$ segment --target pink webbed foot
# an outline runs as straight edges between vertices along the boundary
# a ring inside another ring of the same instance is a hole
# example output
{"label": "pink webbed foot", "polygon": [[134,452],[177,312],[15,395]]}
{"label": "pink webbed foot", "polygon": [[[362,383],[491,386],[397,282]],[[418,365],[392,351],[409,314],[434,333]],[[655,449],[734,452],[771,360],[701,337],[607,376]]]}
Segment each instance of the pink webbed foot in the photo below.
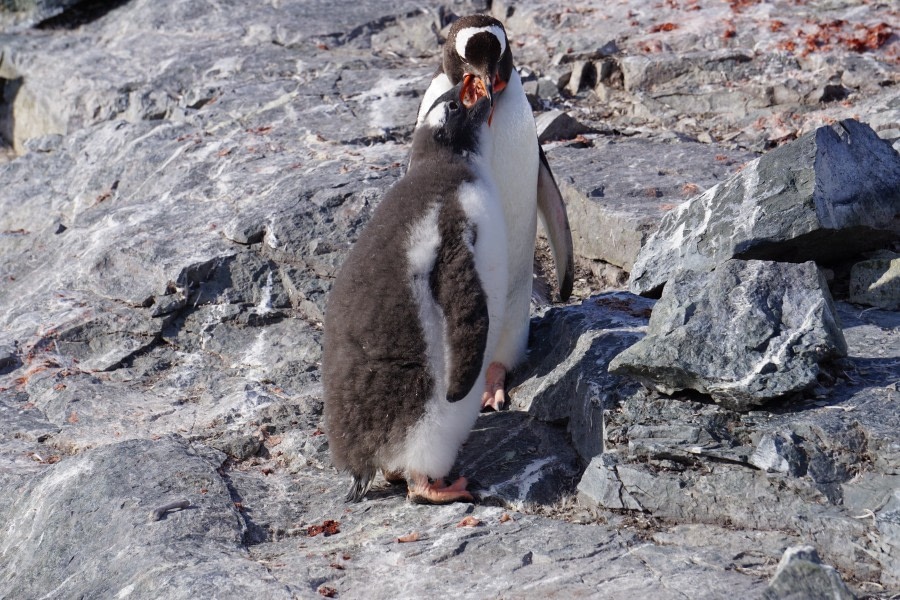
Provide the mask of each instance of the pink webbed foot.
{"label": "pink webbed foot", "polygon": [[408,499],[416,503],[433,504],[445,504],[458,501],[467,502],[474,502],[473,496],[466,490],[467,482],[466,477],[461,477],[448,486],[444,482],[442,478],[430,483],[428,477],[423,475],[412,475],[412,485],[408,489]]}
{"label": "pink webbed foot", "polygon": [[498,362],[492,362],[488,367],[486,373],[485,391],[482,398],[481,407],[483,409],[490,407],[497,411],[501,410],[505,402],[505,389],[506,367],[502,364]]}

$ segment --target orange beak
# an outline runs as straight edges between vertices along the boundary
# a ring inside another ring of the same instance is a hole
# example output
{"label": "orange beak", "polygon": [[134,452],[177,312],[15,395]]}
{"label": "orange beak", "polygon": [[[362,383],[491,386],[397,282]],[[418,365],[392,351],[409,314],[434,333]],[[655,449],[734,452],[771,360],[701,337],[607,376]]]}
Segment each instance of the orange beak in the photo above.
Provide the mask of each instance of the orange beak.
{"label": "orange beak", "polygon": [[467,108],[471,108],[480,98],[488,95],[487,90],[481,78],[476,75],[470,73],[466,73],[463,78],[463,84],[460,96],[461,103]]}
{"label": "orange beak", "polygon": [[[491,112],[488,118],[488,125],[491,125],[493,113],[493,93],[485,85],[481,77],[470,73],[466,73],[463,78],[463,84],[460,96],[460,101],[466,108],[470,108],[481,98],[487,96],[491,101]],[[502,90],[507,84],[498,78],[500,76],[495,76],[492,87],[494,92]]]}

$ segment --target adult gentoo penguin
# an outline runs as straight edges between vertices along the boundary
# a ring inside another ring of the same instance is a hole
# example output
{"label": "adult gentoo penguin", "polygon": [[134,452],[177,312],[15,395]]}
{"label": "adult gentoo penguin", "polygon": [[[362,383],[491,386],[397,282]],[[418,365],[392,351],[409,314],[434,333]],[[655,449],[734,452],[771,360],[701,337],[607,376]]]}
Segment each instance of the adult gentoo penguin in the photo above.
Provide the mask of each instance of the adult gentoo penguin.
{"label": "adult gentoo penguin", "polygon": [[554,256],[561,299],[566,300],[571,293],[574,276],[573,246],[565,206],[545,156],[537,140],[533,116],[513,61],[510,45],[502,22],[485,15],[471,15],[453,22],[444,48],[442,62],[423,98],[416,125],[422,126],[433,101],[454,85],[464,83],[463,99],[466,105],[485,95],[493,102],[490,132],[493,140],[491,169],[502,199],[508,248],[509,270],[506,315],[498,347],[492,358],[487,374],[483,405],[499,409],[503,404],[506,372],[524,359],[527,346],[537,216],[538,212],[547,231]]}
{"label": "adult gentoo penguin", "polygon": [[350,472],[354,480],[347,500],[358,501],[367,492],[378,469],[407,479],[409,497],[417,502],[440,503],[472,499],[463,476],[449,486],[443,483],[480,410],[487,360],[494,353],[500,334],[507,289],[507,255],[502,209],[489,169],[490,136],[486,134],[491,102],[485,97],[467,109],[460,100],[461,85],[436,98],[413,137],[410,170],[386,194],[343,265],[331,291],[326,310],[323,366],[325,425],[335,466]]}

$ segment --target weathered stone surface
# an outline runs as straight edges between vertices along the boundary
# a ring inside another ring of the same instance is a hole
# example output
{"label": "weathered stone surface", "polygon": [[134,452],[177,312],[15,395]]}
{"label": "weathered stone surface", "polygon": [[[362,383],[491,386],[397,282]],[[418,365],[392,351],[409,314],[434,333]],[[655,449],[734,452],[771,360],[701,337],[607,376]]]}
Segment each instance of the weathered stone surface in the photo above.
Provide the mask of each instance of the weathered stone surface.
{"label": "weathered stone surface", "polygon": [[[363,504],[336,510],[334,491],[327,476],[319,479],[320,493],[303,496],[299,490],[280,491],[272,478],[261,480],[267,487],[253,491],[245,487],[250,478],[233,473],[232,481],[247,505],[256,507],[254,517],[280,533],[250,549],[254,557],[271,568],[292,589],[311,594],[324,587],[334,589],[339,595],[387,598],[430,595],[436,585],[459,598],[503,596],[537,599],[558,594],[563,587],[574,595],[628,598],[640,595],[671,598],[673,590],[692,590],[703,577],[701,597],[711,598],[731,592],[749,596],[761,594],[765,587],[756,577],[733,570],[726,555],[709,556],[701,567],[677,546],[642,542],[636,532],[601,524],[575,524],[512,512],[499,507],[458,505],[426,507],[398,501],[395,494],[380,495]],[[321,524],[326,518],[340,521],[340,534],[305,538],[306,525]],[[458,526],[466,517],[476,520],[475,527]],[[682,544],[694,553],[703,551],[700,545]],[[704,571],[715,573],[714,579],[701,575]],[[409,542],[398,542],[399,538],[414,539]]]}
{"label": "weathered stone surface", "polygon": [[0,5],[0,32],[15,31],[24,29],[61,14],[68,8],[78,4],[81,0],[4,0]]}
{"label": "weathered stone surface", "polygon": [[573,65],[569,80],[566,86],[566,91],[573,96],[577,94],[583,89],[590,89],[596,84],[597,78],[597,71],[593,62],[585,60],[576,60]]}
{"label": "weathered stone surface", "polygon": [[613,509],[642,510],[642,506],[626,491],[614,469],[617,457],[613,454],[605,454],[595,457],[591,460],[578,484],[577,490],[583,502]]}
{"label": "weathered stone surface", "polygon": [[551,309],[532,323],[529,360],[510,377],[509,392],[512,409],[526,411],[535,418],[554,423],[565,423],[574,446],[585,462],[603,451],[603,431],[604,411],[618,403],[624,391],[620,378],[607,374],[606,367],[614,356],[640,339],[644,319],[649,315],[652,302],[629,294],[607,293],[586,299],[578,306]]}
{"label": "weathered stone surface", "polygon": [[[291,598],[289,590],[250,558],[240,542],[247,531],[224,480],[216,472],[224,457],[206,449],[192,447],[175,435],[156,441],[130,441],[101,448],[47,467],[37,476],[22,480],[18,486],[5,485],[0,492],[5,509],[0,519],[5,534],[0,546],[4,567],[0,582],[0,592],[4,597],[73,596],[96,597],[157,597],[188,598],[213,595],[240,597],[262,592],[274,598]],[[148,513],[170,501],[188,499],[190,506],[151,522]]]}
{"label": "weathered stone surface", "polygon": [[[516,52],[519,59],[545,73],[553,69],[545,65],[548,54],[561,65],[608,56],[598,65],[597,98],[584,98],[602,117],[605,125],[675,131],[694,137],[723,141],[757,151],[773,147],[832,121],[884,112],[887,122],[897,123],[899,113],[889,104],[900,96],[895,86],[900,79],[892,59],[894,44],[879,24],[891,20],[866,7],[844,2],[819,5],[801,19],[789,8],[774,16],[769,5],[757,3],[703,5],[627,3],[605,7],[577,6],[558,0],[541,3],[517,2],[513,10],[505,3],[491,4],[494,15],[507,19],[507,28],[529,42]],[[841,101],[816,93],[838,84],[850,94]],[[596,50],[607,39],[616,39],[615,48],[604,54]]]}
{"label": "weathered stone surface", "polygon": [[656,293],[679,269],[708,270],[731,258],[801,261],[813,260],[826,262],[890,244],[900,236],[900,156],[864,124],[850,119],[828,127],[823,127],[752,162],[736,175],[682,205],[663,219],[658,230],[648,239],[632,269],[629,288],[636,293]]}
{"label": "weathered stone surface", "polygon": [[823,565],[814,547],[810,546],[796,546],[786,550],[764,595],[766,599],[778,599],[833,598],[837,600],[852,600],[856,597],[850,592],[835,569],[828,565]]}
{"label": "weathered stone surface", "polygon": [[[740,414],[693,396],[662,397],[646,390],[624,391],[618,406],[610,406],[605,416],[604,454],[591,460],[578,487],[580,502],[587,506],[634,510],[679,523],[717,524],[744,530],[765,531],[777,528],[791,536],[790,544],[813,543],[830,563],[857,582],[877,582],[868,592],[898,588],[898,547],[894,523],[897,470],[900,463],[899,415],[895,408],[900,396],[893,384],[900,361],[900,316],[893,312],[868,309],[864,312],[840,302],[837,306],[849,349],[842,376],[831,391],[819,387],[804,396],[769,404],[770,411],[756,411]],[[856,540],[852,550],[848,550],[847,539]]]}
{"label": "weathered stone surface", "polygon": [[[459,596],[760,597],[785,547],[813,542],[856,592],[884,595],[898,589],[896,474],[900,460],[896,407],[897,324],[894,312],[841,307],[850,356],[834,388],[813,390],[796,403],[741,417],[695,398],[664,399],[604,370],[612,352],[639,336],[647,300],[609,297],[595,332],[588,303],[551,313],[533,341],[533,372],[521,371],[514,399],[534,398],[535,411],[484,415],[455,467],[470,478],[480,504],[425,508],[404,502],[404,492],[381,483],[363,505],[344,505],[347,476],[333,472],[321,421],[321,316],[334,273],[386,188],[403,173],[414,114],[452,18],[486,8],[479,2],[334,3],[321,0],[245,3],[130,0],[86,3],[38,29],[0,33],[0,137],[17,148],[0,147],[0,525],[15,536],[1,540],[0,597],[114,597],[134,564],[148,565],[128,597],[180,597],[216,578],[218,594],[320,597],[331,589],[346,597],[422,596],[440,589]],[[786,48],[798,30],[844,19],[840,35],[880,37],[868,27],[893,18],[885,4],[779,6],[782,31],[772,31],[772,4],[649,5],[638,0],[598,7],[568,0],[490,4],[506,22],[516,60],[540,97],[534,108],[563,110],[597,132],[547,149],[555,174],[571,198],[589,198],[599,214],[642,204],[644,188],[655,188],[646,225],[586,216],[575,249],[597,274],[632,263],[642,240],[670,205],[723,179],[751,157],[828,121],[856,115],[892,141],[900,110],[894,41],[853,50],[836,38],[811,50]],[[195,478],[213,482],[194,508],[169,513],[154,525],[186,537],[134,537],[137,502],[160,496],[159,482],[187,493]],[[609,477],[647,513],[572,502],[581,471],[601,449]],[[637,55],[662,63],[683,57],[689,74],[624,90],[623,60]],[[15,527],[36,505],[54,508],[45,537]],[[119,499],[73,521],[65,509],[91,501],[101,489]],[[60,565],[10,581],[6,566]],[[769,459],[771,474],[752,467],[771,446],[767,440],[788,440]],[[172,559],[185,574],[154,579],[152,569]],[[335,535],[306,533],[328,518],[341,522]],[[618,232],[602,255],[591,246],[604,230]],[[597,293],[584,267],[583,297]],[[482,525],[456,528],[463,516],[475,516]],[[578,94],[562,96],[558,87],[577,83]],[[45,504],[22,505],[50,488]],[[88,463],[99,476],[86,476],[72,473]],[[182,554],[153,554],[173,542]],[[848,96],[828,102],[827,86]],[[742,57],[714,62],[724,49]],[[734,23],[734,37],[723,36],[724,22]],[[415,532],[418,542],[395,541]]]}
{"label": "weathered stone surface", "polygon": [[900,255],[892,253],[884,253],[886,255],[857,263],[851,268],[850,287],[850,298],[852,302],[894,310],[900,310]]}
{"label": "weathered stone surface", "polygon": [[692,389],[711,395],[715,401],[736,410],[744,410],[783,395],[807,389],[814,385],[820,372],[820,363],[846,355],[847,348],[824,277],[813,262],[799,264],[732,260],[721,264],[710,274],[693,271],[680,272],[670,280],[653,311],[646,337],[617,356],[610,364],[610,373],[631,376],[664,393]]}
{"label": "weathered stone surface", "polygon": [[549,149],[547,156],[557,178],[566,203],[575,246],[579,254],[593,260],[600,260],[631,271],[634,262],[647,239],[657,228],[662,218],[686,198],[700,190],[722,181],[756,155],[710,145],[664,137],[610,139],[587,135],[593,141],[590,150],[562,146]]}
{"label": "weathered stone surface", "polygon": [[545,143],[550,141],[567,140],[575,138],[578,135],[590,131],[590,128],[585,126],[568,114],[561,111],[556,110],[539,114],[535,120],[535,124],[539,141]]}

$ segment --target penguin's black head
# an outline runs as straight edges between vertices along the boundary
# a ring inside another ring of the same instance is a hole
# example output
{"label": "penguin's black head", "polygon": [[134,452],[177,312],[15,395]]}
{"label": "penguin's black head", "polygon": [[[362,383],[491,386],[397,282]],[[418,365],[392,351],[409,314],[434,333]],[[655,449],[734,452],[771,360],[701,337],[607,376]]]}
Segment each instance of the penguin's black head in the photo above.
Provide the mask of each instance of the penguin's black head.
{"label": "penguin's black head", "polygon": [[426,114],[421,126],[417,130],[413,140],[412,159],[429,148],[437,147],[450,149],[452,153],[462,155],[470,153],[484,154],[488,136],[481,136],[491,112],[491,105],[488,97],[483,97],[467,108],[462,102],[463,84],[460,82],[437,99]]}
{"label": "penguin's black head", "polygon": [[502,23],[496,19],[485,15],[470,15],[457,20],[452,24],[443,53],[443,70],[453,84],[463,82],[464,88],[463,100],[468,107],[483,96],[487,96],[493,105],[494,95],[502,92],[509,80],[514,65],[506,33]]}

